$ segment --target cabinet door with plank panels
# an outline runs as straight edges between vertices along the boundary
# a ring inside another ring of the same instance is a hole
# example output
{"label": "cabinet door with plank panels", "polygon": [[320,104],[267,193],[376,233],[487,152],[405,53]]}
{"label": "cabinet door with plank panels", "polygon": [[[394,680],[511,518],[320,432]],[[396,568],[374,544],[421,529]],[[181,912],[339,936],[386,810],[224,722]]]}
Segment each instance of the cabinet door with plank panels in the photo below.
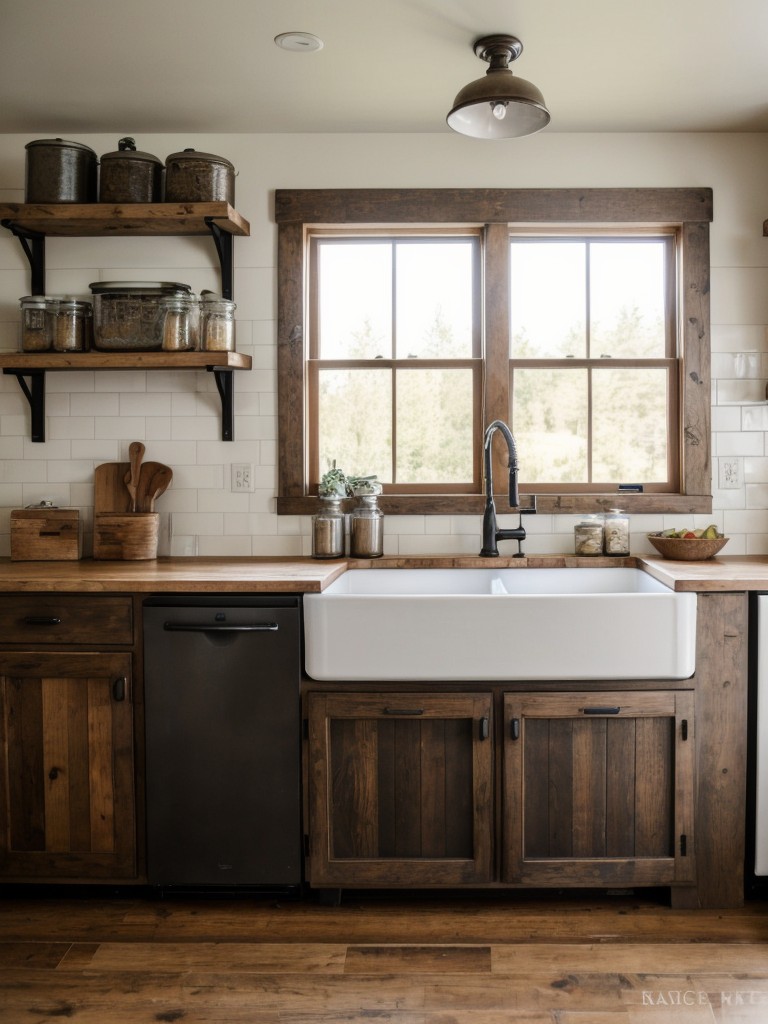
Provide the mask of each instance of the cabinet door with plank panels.
{"label": "cabinet door with plank panels", "polygon": [[491,734],[492,697],[488,694],[394,693],[369,694],[347,693],[311,693],[308,702],[310,852],[309,881],[314,886],[408,886],[474,883],[490,880],[492,869],[492,782],[493,756]]}
{"label": "cabinet door with plank panels", "polygon": [[0,876],[19,879],[128,878],[135,876],[136,856],[133,757],[133,712],[131,700],[131,659],[128,653],[58,653],[19,652],[0,654],[0,740],[3,762],[0,777]]}
{"label": "cabinet door with plank panels", "polygon": [[617,692],[506,694],[504,700],[504,882],[535,885],[682,885],[694,880],[693,804],[694,792],[693,692],[689,691]]}

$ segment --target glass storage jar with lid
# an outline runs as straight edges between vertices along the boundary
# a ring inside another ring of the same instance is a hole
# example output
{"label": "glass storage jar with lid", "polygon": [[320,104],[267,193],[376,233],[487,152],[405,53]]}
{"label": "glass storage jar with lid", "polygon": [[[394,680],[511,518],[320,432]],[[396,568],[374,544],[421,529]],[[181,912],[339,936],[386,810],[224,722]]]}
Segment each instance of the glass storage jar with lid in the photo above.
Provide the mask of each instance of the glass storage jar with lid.
{"label": "glass storage jar with lid", "polygon": [[188,351],[197,349],[197,304],[192,296],[174,295],[161,297],[158,301],[157,324],[162,351]]}
{"label": "glass storage jar with lid", "polygon": [[21,349],[26,352],[50,350],[53,346],[56,313],[58,306],[58,299],[52,297],[35,295],[22,297],[20,301],[21,317]]}
{"label": "glass storage jar with lid", "polygon": [[200,304],[200,325],[201,349],[208,351],[235,351],[235,327],[234,314],[236,307],[234,301],[203,293]]}
{"label": "glass storage jar with lid", "polygon": [[574,535],[575,555],[580,556],[595,556],[603,553],[603,520],[601,516],[594,514],[585,516],[574,528]]}
{"label": "glass storage jar with lid", "polygon": [[67,298],[58,301],[55,319],[55,329],[53,341],[53,349],[60,352],[79,351],[86,351],[89,346],[90,329],[92,320],[92,306],[90,302]]}
{"label": "glass storage jar with lid", "polygon": [[344,515],[341,509],[341,496],[320,496],[321,508],[313,517],[312,524],[312,558],[338,558],[344,556]]}
{"label": "glass storage jar with lid", "polygon": [[383,489],[374,477],[361,477],[350,480],[351,491],[358,499],[359,503],[350,516],[350,556],[360,558],[372,558],[381,557],[383,553],[383,514],[378,505],[378,496]]}
{"label": "glass storage jar with lid", "polygon": [[605,518],[604,533],[605,554],[610,555],[620,556],[629,554],[629,516],[620,509],[611,509]]}

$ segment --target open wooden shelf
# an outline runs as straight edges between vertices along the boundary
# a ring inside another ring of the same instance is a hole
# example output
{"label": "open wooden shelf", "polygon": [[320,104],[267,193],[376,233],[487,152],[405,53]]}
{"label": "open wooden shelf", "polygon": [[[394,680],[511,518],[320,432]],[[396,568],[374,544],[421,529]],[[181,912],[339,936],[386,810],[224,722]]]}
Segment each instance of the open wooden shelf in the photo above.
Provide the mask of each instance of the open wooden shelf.
{"label": "open wooden shelf", "polygon": [[219,229],[233,235],[246,236],[250,235],[250,224],[226,202],[205,203],[112,204],[106,203],[84,204],[0,204],[0,223],[12,231],[16,228],[49,236],[63,236],[198,235],[209,235],[211,221],[215,222]]}
{"label": "open wooden shelf", "polygon": [[181,352],[149,351],[91,351],[70,353],[50,352],[28,352],[0,353],[0,367],[5,372],[13,372],[53,370],[58,371],[73,370],[138,369],[156,370],[167,369],[211,369],[215,368],[250,369],[252,364],[251,356],[236,352],[199,351]]}
{"label": "open wooden shelf", "polygon": [[[45,241],[48,236],[69,237],[152,236],[210,235],[215,245],[221,273],[221,294],[228,299],[233,298],[233,237],[250,235],[250,224],[226,202],[201,203],[111,204],[0,204],[0,224],[18,239],[30,264],[31,294],[45,295]],[[222,440],[233,440],[234,415],[233,410],[233,369],[251,369],[251,358],[235,352],[91,352],[84,353],[0,353],[0,367],[4,374],[14,375],[30,405],[31,415],[31,439],[39,443],[45,441],[45,371],[124,369],[204,369],[213,372],[222,403]]]}

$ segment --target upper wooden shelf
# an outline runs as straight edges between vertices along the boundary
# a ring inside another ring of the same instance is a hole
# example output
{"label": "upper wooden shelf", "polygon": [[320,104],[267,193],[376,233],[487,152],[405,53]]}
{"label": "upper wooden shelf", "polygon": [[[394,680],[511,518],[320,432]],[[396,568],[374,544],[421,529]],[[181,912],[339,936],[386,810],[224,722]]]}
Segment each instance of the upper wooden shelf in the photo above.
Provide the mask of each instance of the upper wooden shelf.
{"label": "upper wooden shelf", "polygon": [[226,202],[203,203],[113,204],[106,203],[84,204],[0,204],[0,223],[7,227],[13,225],[25,231],[54,236],[208,235],[211,221],[222,231],[232,235],[250,236],[250,223]]}

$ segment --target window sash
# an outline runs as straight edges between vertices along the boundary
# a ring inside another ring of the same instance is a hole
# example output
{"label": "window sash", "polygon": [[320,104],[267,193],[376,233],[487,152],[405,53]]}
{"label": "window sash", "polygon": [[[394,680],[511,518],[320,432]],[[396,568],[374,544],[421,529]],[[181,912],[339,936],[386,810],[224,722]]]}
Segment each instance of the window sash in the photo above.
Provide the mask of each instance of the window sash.
{"label": "window sash", "polygon": [[[305,297],[308,230],[315,225],[354,225],[384,229],[389,225],[411,225],[415,231],[430,225],[484,225],[485,258],[483,284],[487,354],[484,370],[483,423],[507,417],[508,378],[509,226],[529,231],[556,230],[560,224],[581,225],[587,231],[628,225],[655,230],[677,227],[679,231],[679,314],[681,353],[679,384],[680,489],[676,494],[622,494],[622,503],[630,512],[707,512],[711,510],[710,454],[709,227],[712,217],[712,192],[707,188],[659,189],[553,189],[277,190],[274,210],[278,227],[278,335],[279,483],[277,510],[283,514],[310,513],[317,503],[308,491],[308,441],[305,416],[306,373],[304,339],[307,316]],[[470,495],[385,495],[381,506],[389,513],[438,514],[479,514],[483,509],[482,494]],[[539,510],[558,513],[600,511],[616,503],[616,492],[600,495],[569,495],[565,492],[540,499]]]}

